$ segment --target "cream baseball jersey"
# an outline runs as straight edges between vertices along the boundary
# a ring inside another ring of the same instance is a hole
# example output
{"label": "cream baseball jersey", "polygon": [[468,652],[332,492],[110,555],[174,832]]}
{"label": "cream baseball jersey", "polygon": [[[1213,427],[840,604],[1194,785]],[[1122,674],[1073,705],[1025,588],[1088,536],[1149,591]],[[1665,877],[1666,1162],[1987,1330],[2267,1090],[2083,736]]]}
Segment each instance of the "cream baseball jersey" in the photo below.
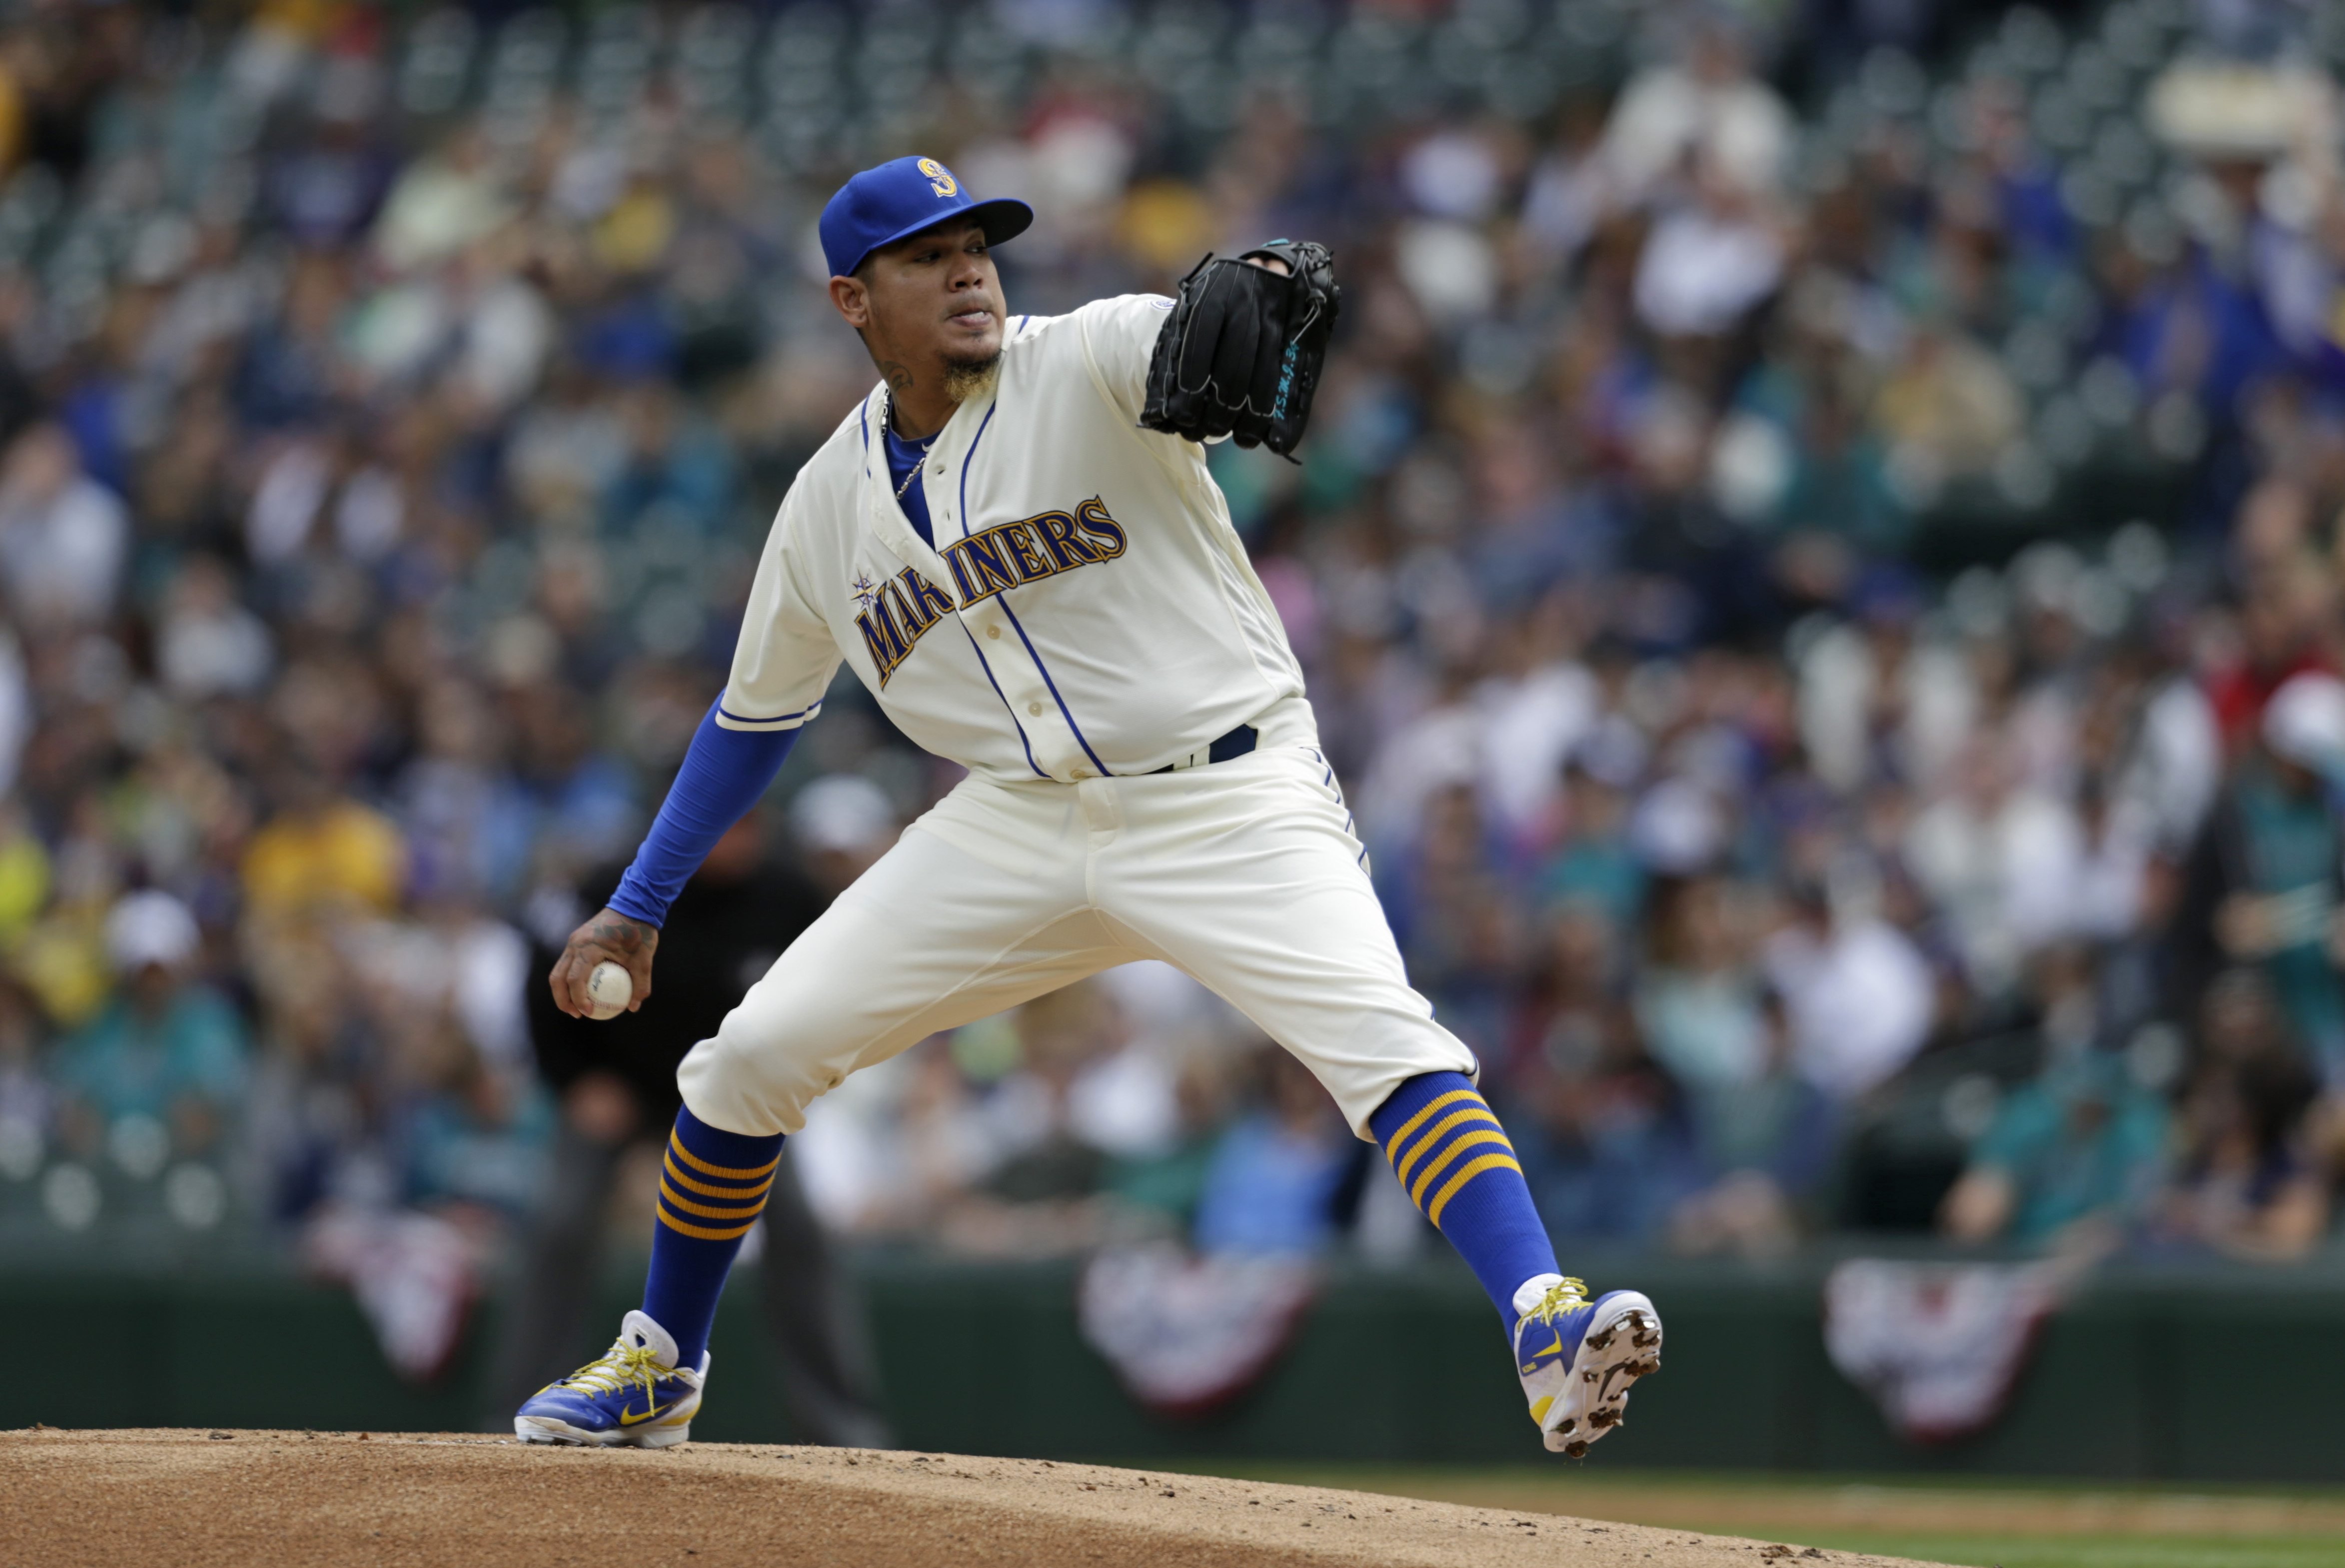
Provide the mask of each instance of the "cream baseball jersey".
{"label": "cream baseball jersey", "polygon": [[1303,691],[1302,674],[1196,443],[1138,427],[1149,357],[1172,301],[1151,295],[1098,301],[1063,317],[1010,319],[993,395],[960,405],[936,440],[919,473],[936,544],[924,542],[895,498],[883,445],[888,394],[876,387],[797,475],[768,534],[716,723],[736,730],[786,730],[812,719],[842,657],[914,743],[1000,782],[1043,777],[1063,782],[1149,773],[1185,758]]}

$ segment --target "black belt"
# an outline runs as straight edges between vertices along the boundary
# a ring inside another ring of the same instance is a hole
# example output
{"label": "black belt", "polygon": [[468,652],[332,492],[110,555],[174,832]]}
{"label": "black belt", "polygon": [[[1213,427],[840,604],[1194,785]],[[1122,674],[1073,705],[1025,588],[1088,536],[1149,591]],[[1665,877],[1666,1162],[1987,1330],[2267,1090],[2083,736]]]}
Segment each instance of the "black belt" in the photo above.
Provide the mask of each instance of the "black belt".
{"label": "black belt", "polygon": [[[1258,732],[1254,726],[1242,724],[1212,742],[1207,749],[1206,764],[1210,764],[1229,761],[1250,754],[1256,749],[1259,737]],[[1152,770],[1152,774],[1177,771],[1180,764]]]}

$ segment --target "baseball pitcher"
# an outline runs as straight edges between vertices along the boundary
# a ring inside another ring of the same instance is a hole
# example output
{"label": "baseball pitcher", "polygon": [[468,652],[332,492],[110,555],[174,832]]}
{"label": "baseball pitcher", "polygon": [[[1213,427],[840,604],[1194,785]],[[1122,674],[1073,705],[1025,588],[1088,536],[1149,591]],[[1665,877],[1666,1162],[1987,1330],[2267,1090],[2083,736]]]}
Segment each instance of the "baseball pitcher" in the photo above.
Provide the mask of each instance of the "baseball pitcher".
{"label": "baseball pitcher", "polygon": [[1592,1300],[1560,1271],[1505,1131],[1476,1087],[1479,1064],[1408,983],[1336,779],[1321,754],[1301,672],[1208,471],[1203,441],[1226,438],[1289,453],[1303,434],[1340,296],[1325,248],[1284,240],[1199,265],[1174,298],[1127,295],[1051,319],[1010,313],[990,252],[1032,221],[1023,202],[974,199],[939,161],[906,157],[854,176],[820,218],[831,303],[868,349],[880,379],[796,477],[766,541],[728,680],[611,905],[576,930],[548,980],[564,1011],[591,1013],[586,977],[603,961],[624,966],[644,1005],[665,910],[712,844],[766,789],[843,661],[913,741],[967,767],[969,775],[807,930],[678,1069],[684,1105],[666,1148],[646,1293],[608,1354],[525,1401],[514,1427],[524,1441],[663,1446],[685,1441],[709,1375],[708,1332],[733,1255],[760,1213],[781,1146],[817,1096],[924,1038],[1124,962],[1159,958],[1198,978],[1311,1067],[1360,1137],[1377,1141],[1409,1196],[1469,1262],[1499,1310],[1531,1414],[1548,1448],[1577,1456],[1619,1421],[1633,1381],[1658,1370],[1662,1327],[1646,1296],[1620,1290]]}

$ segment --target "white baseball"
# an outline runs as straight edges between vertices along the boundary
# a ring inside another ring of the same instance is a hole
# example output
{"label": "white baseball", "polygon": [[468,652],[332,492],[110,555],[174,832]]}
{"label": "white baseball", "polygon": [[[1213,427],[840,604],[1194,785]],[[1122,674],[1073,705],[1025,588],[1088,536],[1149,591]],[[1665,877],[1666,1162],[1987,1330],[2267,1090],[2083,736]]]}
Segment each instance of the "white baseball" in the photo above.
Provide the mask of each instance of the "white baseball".
{"label": "white baseball", "polygon": [[632,976],[625,967],[616,962],[606,960],[597,964],[588,977],[586,988],[592,1005],[588,1016],[596,1020],[607,1019],[625,1011],[633,996]]}

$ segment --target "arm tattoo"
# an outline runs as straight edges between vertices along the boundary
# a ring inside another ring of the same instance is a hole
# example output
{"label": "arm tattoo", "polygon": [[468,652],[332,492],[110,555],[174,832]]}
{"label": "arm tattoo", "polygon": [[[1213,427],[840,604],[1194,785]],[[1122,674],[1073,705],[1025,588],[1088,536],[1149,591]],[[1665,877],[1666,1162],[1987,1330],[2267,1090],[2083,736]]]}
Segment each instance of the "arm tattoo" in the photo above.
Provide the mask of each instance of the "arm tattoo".
{"label": "arm tattoo", "polygon": [[643,923],[608,910],[591,922],[584,934],[589,942],[631,956],[640,949],[650,928]]}

